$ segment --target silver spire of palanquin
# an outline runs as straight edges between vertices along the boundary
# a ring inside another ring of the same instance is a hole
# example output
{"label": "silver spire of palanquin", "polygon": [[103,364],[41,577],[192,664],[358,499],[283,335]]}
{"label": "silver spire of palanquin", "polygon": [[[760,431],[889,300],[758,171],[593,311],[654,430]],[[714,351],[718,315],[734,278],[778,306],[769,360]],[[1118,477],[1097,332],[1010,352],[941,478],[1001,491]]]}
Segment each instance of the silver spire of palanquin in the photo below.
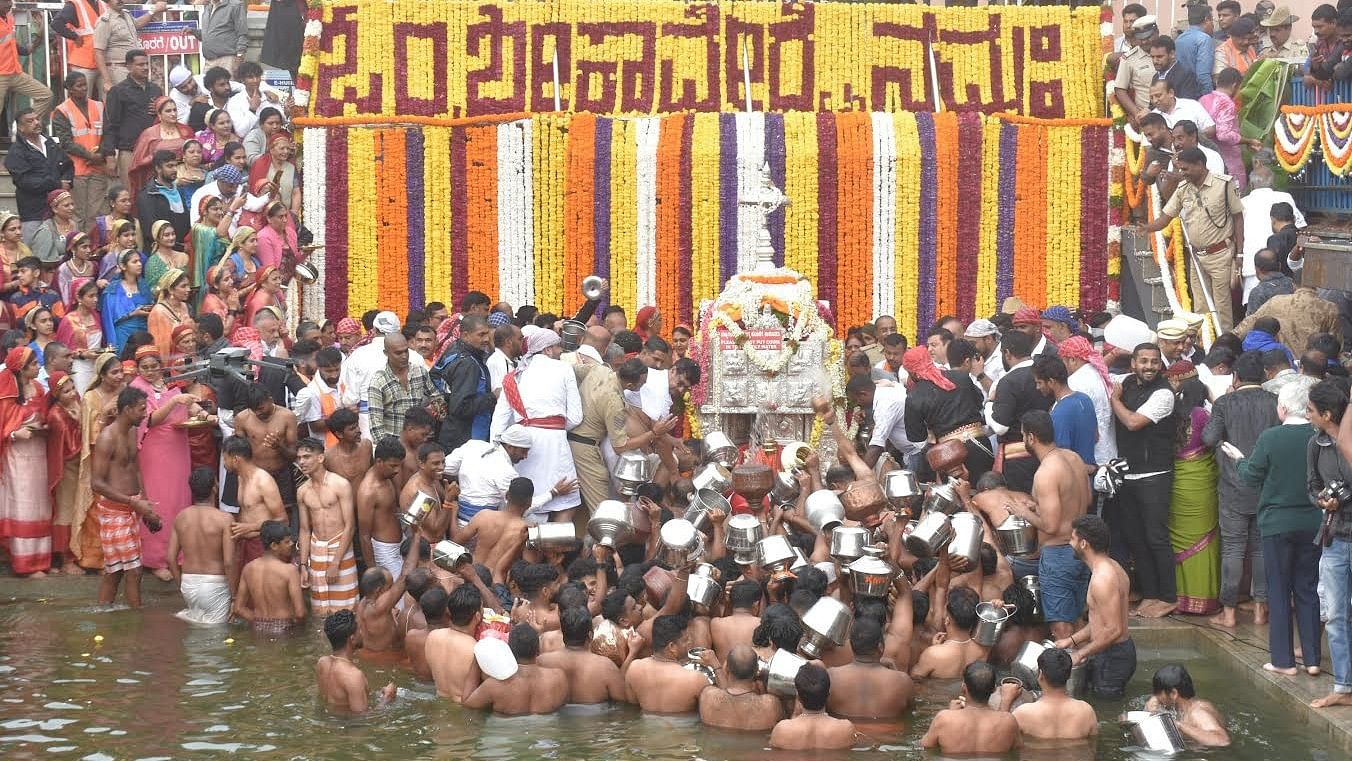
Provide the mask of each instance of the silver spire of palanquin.
{"label": "silver spire of palanquin", "polygon": [[758,213],[759,223],[756,247],[756,261],[752,271],[766,271],[775,269],[774,258],[775,252],[768,228],[768,216],[775,211],[791,203],[789,197],[773,184],[768,162],[764,162],[760,172],[761,184],[752,194],[739,200],[738,205],[754,207]]}

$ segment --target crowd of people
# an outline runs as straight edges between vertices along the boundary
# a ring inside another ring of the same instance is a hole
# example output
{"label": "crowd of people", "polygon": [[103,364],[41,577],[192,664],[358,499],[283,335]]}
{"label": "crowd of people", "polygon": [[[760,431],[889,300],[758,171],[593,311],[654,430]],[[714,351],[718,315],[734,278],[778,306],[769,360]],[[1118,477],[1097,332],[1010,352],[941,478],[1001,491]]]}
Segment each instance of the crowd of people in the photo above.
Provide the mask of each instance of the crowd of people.
{"label": "crowd of people", "polygon": [[[717,459],[687,422],[688,390],[709,380],[689,353],[697,332],[645,306],[631,319],[619,306],[591,302],[584,335],[565,352],[561,317],[471,291],[457,304],[430,303],[332,320],[288,314],[285,295],[308,252],[286,96],[269,88],[237,39],[242,8],[235,0],[206,2],[201,25],[211,60],[202,77],[175,67],[168,96],[148,77],[147,55],[134,46],[136,20],[115,0],[96,6],[71,0],[57,30],[76,52],[46,136],[47,105],[32,92],[34,107],[16,113],[17,139],[6,161],[18,189],[18,212],[0,216],[0,536],[11,571],[27,578],[100,574],[98,601],[140,607],[143,583],[177,585],[187,622],[216,626],[238,618],[263,635],[280,636],[317,617],[334,650],[315,667],[320,694],[333,709],[363,712],[372,701],[358,660],[402,663],[449,701],[506,714],[551,712],[564,703],[634,702],[647,712],[696,713],[709,725],[766,733],[775,748],[851,747],[857,720],[895,719],[911,703],[917,679],[962,680],[962,695],[935,718],[923,742],[951,753],[999,754],[1028,738],[1086,740],[1099,730],[1093,709],[1067,688],[1079,672],[1093,694],[1121,699],[1137,667],[1130,619],[1189,613],[1230,629],[1244,616],[1270,629],[1270,671],[1294,677],[1321,671],[1321,622],[1331,651],[1334,692],[1314,705],[1352,704],[1352,487],[1352,421],[1342,343],[1352,299],[1302,285],[1295,201],[1235,162],[1234,87],[1255,56],[1298,57],[1285,7],[1250,22],[1231,1],[1220,3],[1218,39],[1206,6],[1189,7],[1189,30],[1172,41],[1139,6],[1129,5],[1115,88],[1121,105],[1151,146],[1145,173],[1166,199],[1161,220],[1180,216],[1203,269],[1220,334],[1204,351],[1204,318],[1182,313],[1152,329],[1132,318],[1006,300],[998,314],[968,322],[945,315],[912,347],[891,316],[841,330],[846,399],[820,401],[816,413],[838,456],[780,474],[798,496],[750,501],[725,485],[726,508],[705,513],[703,568],[670,561],[661,527],[686,515],[700,475]],[[844,492],[902,467],[950,497],[985,528],[979,556],[915,553],[905,540],[916,514],[890,507],[843,526],[867,528],[878,555],[900,574],[881,597],[854,593],[828,528],[805,517],[808,495]],[[1179,665],[1154,674],[1152,707],[1174,711],[1183,734],[1202,746],[1229,743],[1224,720]],[[1307,74],[1318,81],[1348,76],[1352,11],[1320,6]],[[762,566],[725,542],[734,519],[787,539],[803,559],[794,570]],[[614,499],[627,500],[634,530],[615,544],[587,539],[590,515]],[[806,614],[828,598],[851,611],[848,637],[822,646]],[[813,642],[785,693],[766,691],[761,666]],[[1002,679],[1025,644],[1048,640],[1035,685]],[[1006,553],[995,529],[1014,516],[1036,528],[1036,552]],[[1012,612],[997,643],[983,646],[973,637],[984,601]],[[653,466],[648,482],[622,496],[615,464],[637,453]],[[714,575],[720,594],[691,601],[696,575]],[[753,447],[722,465],[783,463]],[[572,527],[572,544],[544,542],[541,526]],[[13,38],[0,43],[0,71],[20,54]]]}

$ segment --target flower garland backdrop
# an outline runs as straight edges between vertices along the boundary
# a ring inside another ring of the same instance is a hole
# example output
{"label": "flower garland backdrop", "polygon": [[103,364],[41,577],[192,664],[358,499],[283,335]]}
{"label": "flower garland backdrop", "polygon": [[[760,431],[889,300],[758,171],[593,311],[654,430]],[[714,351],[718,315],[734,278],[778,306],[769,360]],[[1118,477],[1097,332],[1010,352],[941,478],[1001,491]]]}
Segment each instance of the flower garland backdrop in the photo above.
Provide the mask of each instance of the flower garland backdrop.
{"label": "flower garland backdrop", "polygon": [[322,279],[303,296],[307,316],[337,317],[382,307],[401,312],[432,299],[455,304],[471,288],[560,314],[580,307],[579,279],[592,271],[612,280],[609,298],[633,314],[639,305],[657,303],[672,324],[691,320],[702,301],[715,298],[750,253],[739,242],[754,237],[754,215],[739,214],[737,199],[751,193],[766,162],[792,202],[769,220],[785,265],[808,276],[835,311],[837,331],[889,312],[912,339],[943,313],[969,318],[991,313],[1003,297],[1016,294],[1030,303],[1101,309],[1110,295],[1110,243],[1120,212],[1110,207],[1111,142],[1106,121],[1046,122],[973,113],[896,113],[684,114],[629,118],[556,113],[434,126],[321,126],[306,120],[306,213],[325,248],[313,254]]}
{"label": "flower garland backdrop", "polygon": [[[746,101],[741,52],[747,52],[752,110],[775,112],[1011,111],[1038,117],[1097,117],[1102,111],[1100,8],[1089,6],[949,8],[879,3],[683,2],[676,0],[567,0],[500,2],[473,0],[331,0],[312,2],[297,85],[297,101],[322,117],[450,118],[503,113],[560,111],[615,115],[742,110]],[[939,100],[936,104],[929,62],[932,49]],[[562,90],[555,94],[555,65]],[[937,233],[947,242],[952,230]]]}

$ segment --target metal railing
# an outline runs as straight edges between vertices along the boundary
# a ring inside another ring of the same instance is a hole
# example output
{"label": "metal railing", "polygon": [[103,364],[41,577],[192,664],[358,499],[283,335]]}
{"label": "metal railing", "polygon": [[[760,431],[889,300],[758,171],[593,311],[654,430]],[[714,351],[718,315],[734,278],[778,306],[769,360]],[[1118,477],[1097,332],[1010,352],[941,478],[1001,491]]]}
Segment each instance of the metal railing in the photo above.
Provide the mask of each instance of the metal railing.
{"label": "metal railing", "polygon": [[[1302,174],[1292,178],[1290,188],[1302,210],[1343,215],[1352,214],[1352,177],[1337,177],[1329,169],[1322,156],[1317,153],[1311,156]],[[1352,103],[1352,80],[1338,80],[1327,86],[1312,88],[1305,87],[1300,77],[1293,77],[1289,86],[1289,97],[1287,102],[1293,105],[1313,106],[1335,103]]]}

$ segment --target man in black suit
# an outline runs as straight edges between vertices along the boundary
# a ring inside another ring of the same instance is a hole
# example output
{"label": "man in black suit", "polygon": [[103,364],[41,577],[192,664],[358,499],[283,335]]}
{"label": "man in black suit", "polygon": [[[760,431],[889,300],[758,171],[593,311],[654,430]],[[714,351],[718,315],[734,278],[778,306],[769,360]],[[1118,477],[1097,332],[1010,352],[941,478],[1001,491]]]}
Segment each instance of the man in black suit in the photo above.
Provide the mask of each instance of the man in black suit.
{"label": "man in black suit", "polygon": [[1170,84],[1176,96],[1193,100],[1198,100],[1202,96],[1201,88],[1192,72],[1178,65],[1175,53],[1175,44],[1172,38],[1162,34],[1150,43],[1150,55],[1158,77],[1162,78]]}
{"label": "man in black suit", "polygon": [[1038,461],[1025,446],[1019,421],[1023,414],[1032,410],[1049,410],[1052,401],[1038,391],[1032,368],[1033,340],[1027,333],[1012,331],[1002,337],[1002,354],[1007,371],[992,388],[985,415],[988,425],[997,436],[999,444],[995,469],[1003,474],[1009,489],[1030,493]]}

